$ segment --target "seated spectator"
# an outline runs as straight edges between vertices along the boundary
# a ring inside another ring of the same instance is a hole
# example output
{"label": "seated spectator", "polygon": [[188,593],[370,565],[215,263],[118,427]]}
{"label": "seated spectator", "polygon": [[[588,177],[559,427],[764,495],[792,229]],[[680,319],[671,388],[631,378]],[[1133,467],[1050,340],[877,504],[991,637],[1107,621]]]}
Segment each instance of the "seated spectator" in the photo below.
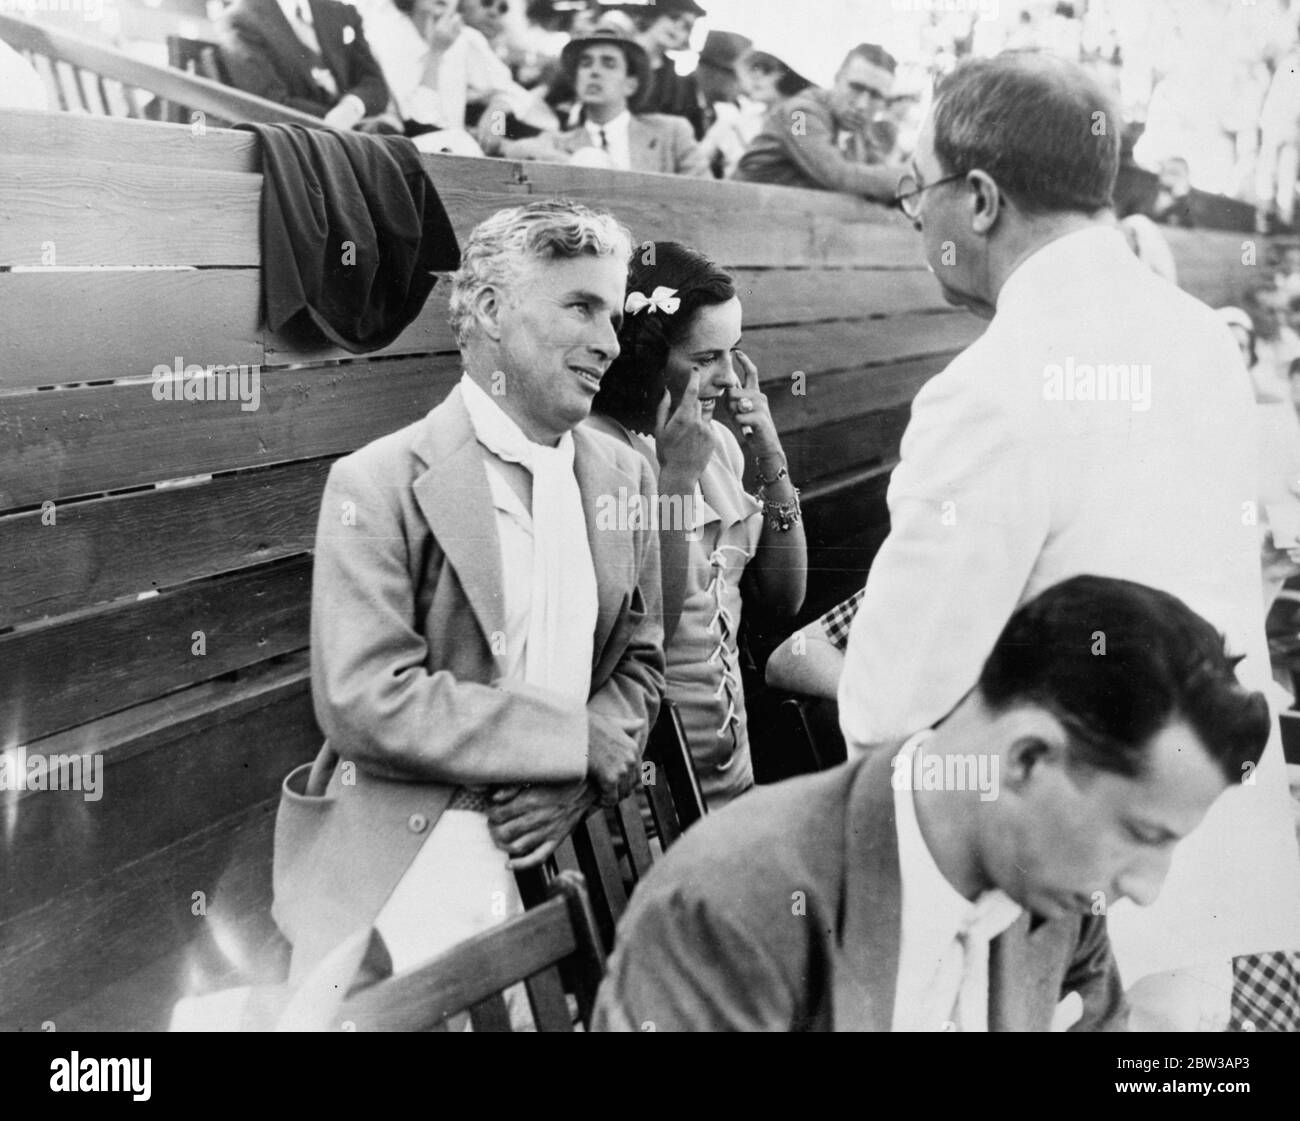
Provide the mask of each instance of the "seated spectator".
{"label": "seated spectator", "polygon": [[648,76],[648,59],[637,43],[608,31],[599,31],[591,37],[570,42],[563,52],[561,62],[577,89],[581,107],[577,126],[561,133],[553,132],[527,139],[489,141],[488,152],[510,158],[575,163],[614,169],[708,177],[708,166],[685,121],[667,115],[633,112]]}
{"label": "seated spectator", "polygon": [[844,667],[850,627],[865,594],[865,587],[784,640],[770,656],[766,665],[765,678],[768,685],[786,691],[832,701],[837,699],[838,683]]}
{"label": "seated spectator", "polygon": [[[996,641],[974,688],[939,726],[850,765],[765,788],[695,825],[638,886],[620,927],[594,1015],[595,1030],[972,1031],[1123,1030],[1127,1004],[1108,937],[1108,913],[1128,900],[1145,907],[1159,896],[1175,846],[1198,826],[1222,792],[1241,783],[1263,753],[1271,723],[1265,697],[1241,688],[1219,632],[1172,595],[1128,581],[1080,575],[1048,589],[1016,611]],[[1095,657],[1087,637],[1100,629],[1107,635],[1106,657]]]}
{"label": "seated spectator", "polygon": [[639,760],[664,688],[657,535],[640,525],[590,527],[587,512],[618,491],[649,497],[654,477],[642,458],[615,440],[582,426],[602,376],[617,353],[616,328],[622,316],[631,235],[611,217],[572,203],[546,200],[499,212],[472,231],[453,282],[450,314],[466,370],[459,384],[427,416],[335,462],[326,483],[317,532],[312,602],[312,688],[316,714],[326,737],[314,764],[289,775],[277,827],[275,917],[294,947],[291,980],[299,984],[326,962],[347,974],[334,951],[361,950],[372,927],[394,971],[401,972],[523,909],[512,870],[540,865],[593,806],[626,797],[639,779]]}
{"label": "seated spectator", "polygon": [[735,69],[739,90],[734,102],[719,102],[712,105],[716,119],[701,143],[707,157],[721,165],[722,178],[732,177],[745,153],[758,135],[769,112],[780,102],[806,89],[811,83],[793,70],[772,53],[759,49],[748,49],[736,60]]}
{"label": "seated spectator", "polygon": [[884,164],[869,136],[869,128],[890,94],[896,63],[892,56],[874,44],[861,44],[848,54],[830,91],[813,86],[777,105],[767,116],[762,129],[741,160],[734,178],[746,181],[856,193],[879,202],[893,202],[902,169]]}
{"label": "seated spectator", "polygon": [[636,39],[648,54],[650,77],[644,92],[643,111],[650,113],[661,113],[685,118],[690,124],[696,139],[702,139],[711,121],[711,115],[694,74],[680,75],[668,53],[687,51],[696,21],[708,13],[693,0],[652,0],[647,4],[640,4],[630,9],[637,30]]}
{"label": "seated spectator", "polygon": [[461,154],[482,155],[481,148],[464,133],[467,108],[475,105],[480,128],[504,130],[508,117],[540,128],[555,127],[558,121],[545,105],[515,83],[507,66],[495,55],[481,32],[465,24],[452,0],[369,0],[362,9],[371,47],[384,72],[407,132],[425,150],[452,150]]}
{"label": "seated spectator", "polygon": [[[776,615],[792,615],[800,608],[805,590],[806,548],[797,495],[786,469],[786,459],[754,364],[739,350],[742,310],[733,280],[704,256],[673,242],[657,242],[648,263],[644,253],[633,258],[619,355],[604,378],[589,424],[639,450],[658,472],[657,520],[661,545],[668,697],[678,705],[703,794],[713,809],[751,788],[753,779],[737,638],[744,604],[756,600]],[[760,482],[760,501],[746,493],[742,480],[747,464]],[[728,425],[739,429],[743,447]]]}
{"label": "seated spectator", "polygon": [[1172,157],[1162,162],[1159,175],[1159,186],[1154,205],[1153,218],[1156,222],[1191,229],[1195,224],[1191,208],[1191,186],[1188,162],[1180,157]]}
{"label": "seated spectator", "polygon": [[348,130],[386,111],[390,96],[381,69],[371,53],[356,8],[336,0],[237,0],[218,23],[218,37],[230,79],[236,88],[324,119],[330,125]]}
{"label": "seated spectator", "polygon": [[1252,380],[1256,404],[1256,434],[1258,442],[1258,500],[1262,573],[1265,607],[1270,607],[1286,581],[1300,573],[1295,554],[1300,545],[1295,533],[1300,527],[1300,422],[1294,409],[1287,370],[1275,370],[1271,363],[1259,361],[1258,341],[1252,320],[1244,310],[1236,307],[1223,307],[1216,310],[1234,336]]}
{"label": "seated spectator", "polygon": [[506,30],[506,19],[510,10],[510,0],[459,0],[459,13],[466,25],[481,34],[498,56],[502,56],[504,52],[503,38]]}

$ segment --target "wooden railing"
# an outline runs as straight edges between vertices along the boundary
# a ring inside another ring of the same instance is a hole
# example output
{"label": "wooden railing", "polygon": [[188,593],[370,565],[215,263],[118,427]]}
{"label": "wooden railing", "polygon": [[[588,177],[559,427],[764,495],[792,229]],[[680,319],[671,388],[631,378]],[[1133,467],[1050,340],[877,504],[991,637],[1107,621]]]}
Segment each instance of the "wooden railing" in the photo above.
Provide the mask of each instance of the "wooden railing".
{"label": "wooden railing", "polygon": [[206,115],[212,124],[249,122],[321,124],[320,119],[232,88],[212,80],[169,67],[157,66],[60,28],[35,23],[0,12],[0,37],[31,62],[46,83],[50,108],[108,116],[137,118],[145,115],[146,102],[155,97]]}
{"label": "wooden railing", "polygon": [[[306,657],[314,529],[323,481],[332,460],[419,417],[450,390],[461,370],[441,282],[420,316],[389,348],[365,357],[269,332],[260,321],[258,212],[262,181],[256,138],[246,133],[43,112],[0,113],[0,644],[0,747],[48,756],[92,753],[104,761],[102,798],[34,790],[0,795],[0,1025],[122,1026],[113,980],[146,968],[161,1002],[197,977],[246,976],[274,935],[267,916],[271,822],[281,776],[317,750]],[[981,332],[980,322],[945,305],[923,262],[918,236],[898,215],[853,198],[807,191],[434,155],[424,161],[461,237],[499,207],[559,194],[613,210],[642,242],[671,239],[693,244],[734,271],[745,308],[745,333],[804,499],[810,538],[810,615],[858,586],[887,525],[883,495],[916,390]],[[155,399],[150,374],[180,357],[184,363],[258,366],[260,407],[243,411],[240,401],[172,402]],[[1170,234],[1187,287],[1216,303],[1243,274],[1240,236]],[[132,1027],[166,1022],[162,1005],[129,1014]]]}

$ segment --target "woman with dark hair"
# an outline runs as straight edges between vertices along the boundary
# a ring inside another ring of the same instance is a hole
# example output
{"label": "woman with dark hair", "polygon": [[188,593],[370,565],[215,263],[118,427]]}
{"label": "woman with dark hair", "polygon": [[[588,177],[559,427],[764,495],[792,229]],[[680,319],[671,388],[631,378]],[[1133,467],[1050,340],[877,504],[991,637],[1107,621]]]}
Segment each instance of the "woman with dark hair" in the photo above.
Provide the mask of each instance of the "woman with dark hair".
{"label": "woman with dark hair", "polygon": [[[660,533],[668,694],[680,710],[701,786],[710,807],[714,809],[754,785],[736,640],[743,599],[761,601],[766,611],[793,616],[802,605],[806,574],[806,549],[798,498],[755,366],[740,350],[742,310],[732,278],[704,256],[680,244],[658,242],[644,248],[631,263],[620,354],[604,376],[589,423],[639,449],[658,470],[658,502],[650,513]],[[747,464],[758,484],[758,499],[746,493],[742,480]],[[737,426],[740,441],[718,417]]]}

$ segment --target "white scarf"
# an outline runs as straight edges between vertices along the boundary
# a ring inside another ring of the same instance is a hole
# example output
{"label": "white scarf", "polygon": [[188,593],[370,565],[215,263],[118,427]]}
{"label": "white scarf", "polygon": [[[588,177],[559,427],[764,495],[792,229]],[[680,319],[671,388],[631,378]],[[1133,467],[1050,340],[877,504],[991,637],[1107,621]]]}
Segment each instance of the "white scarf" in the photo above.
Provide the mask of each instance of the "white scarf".
{"label": "white scarf", "polygon": [[524,662],[525,681],[586,704],[589,696],[598,598],[596,577],[588,539],[581,495],[574,472],[574,439],[567,431],[554,449],[532,442],[503,410],[466,374],[461,380],[462,394],[475,435],[484,448],[502,460],[521,464],[531,473],[533,553],[531,599]]}

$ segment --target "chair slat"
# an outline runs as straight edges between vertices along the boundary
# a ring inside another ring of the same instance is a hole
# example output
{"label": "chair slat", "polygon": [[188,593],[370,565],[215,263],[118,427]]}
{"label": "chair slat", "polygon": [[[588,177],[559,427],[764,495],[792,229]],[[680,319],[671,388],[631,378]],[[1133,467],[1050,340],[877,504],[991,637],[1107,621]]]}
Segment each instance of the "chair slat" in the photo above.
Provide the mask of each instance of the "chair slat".
{"label": "chair slat", "polygon": [[633,882],[639,882],[650,869],[653,858],[641,811],[639,798],[633,796],[622,800],[615,809],[620,832],[626,846],[625,850],[631,867]]}
{"label": "chair slat", "polygon": [[503,994],[496,993],[475,1004],[469,1009],[471,1022],[476,1032],[511,1032],[511,1026]]}
{"label": "chair slat", "polygon": [[573,832],[573,841],[579,867],[587,882],[603,944],[607,950],[612,948],[615,926],[626,909],[627,897],[617,855],[603,810],[596,810]]}
{"label": "chair slat", "polygon": [[534,1021],[539,1032],[564,1032],[573,1030],[573,1021],[558,970],[551,968],[533,976],[525,982]]}

